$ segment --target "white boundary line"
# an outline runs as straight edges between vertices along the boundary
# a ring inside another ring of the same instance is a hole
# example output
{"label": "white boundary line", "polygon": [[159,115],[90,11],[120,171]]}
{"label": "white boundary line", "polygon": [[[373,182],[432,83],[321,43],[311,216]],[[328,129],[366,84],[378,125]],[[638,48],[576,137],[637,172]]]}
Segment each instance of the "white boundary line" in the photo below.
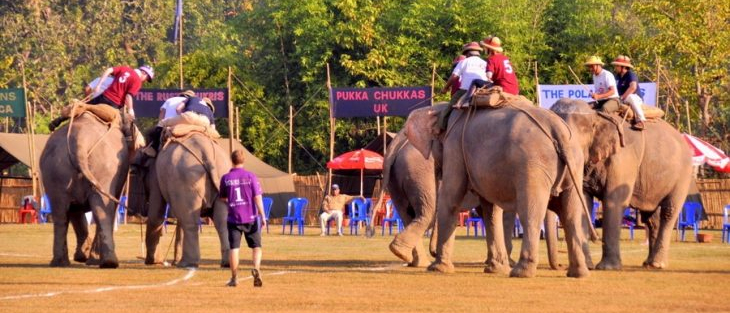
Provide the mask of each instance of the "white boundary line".
{"label": "white boundary line", "polygon": [[117,290],[132,290],[154,288],[170,286],[189,280],[196,274],[196,270],[191,268],[183,277],[159,284],[139,285],[109,287],[102,287],[88,290],[70,291],[65,291],[31,294],[19,295],[0,297],[0,300],[12,300],[45,297],[52,297],[64,294],[79,294],[98,293]]}

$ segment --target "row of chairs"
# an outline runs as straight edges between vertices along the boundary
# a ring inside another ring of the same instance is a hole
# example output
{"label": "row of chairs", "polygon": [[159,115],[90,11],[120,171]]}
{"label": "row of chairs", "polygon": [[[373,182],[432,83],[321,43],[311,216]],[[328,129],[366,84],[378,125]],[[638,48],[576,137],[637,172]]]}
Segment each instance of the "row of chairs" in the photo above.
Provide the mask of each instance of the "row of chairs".
{"label": "row of chairs", "polygon": [[[289,200],[287,207],[287,215],[282,218],[282,234],[284,234],[288,225],[289,227],[289,234],[293,234],[293,228],[296,223],[299,235],[304,235],[305,214],[308,207],[308,200],[305,198],[294,198]],[[369,199],[354,199],[349,206],[350,226],[350,234],[358,235],[360,227],[365,226],[370,226],[370,218],[373,213],[372,206],[372,201]],[[388,224],[389,232],[392,236],[393,226],[396,226],[397,231],[400,232],[404,229],[403,222],[391,200],[387,200],[386,209],[391,214],[387,214],[383,219],[381,230],[383,236],[385,232],[385,225]],[[327,221],[326,232],[329,233],[331,221]]]}

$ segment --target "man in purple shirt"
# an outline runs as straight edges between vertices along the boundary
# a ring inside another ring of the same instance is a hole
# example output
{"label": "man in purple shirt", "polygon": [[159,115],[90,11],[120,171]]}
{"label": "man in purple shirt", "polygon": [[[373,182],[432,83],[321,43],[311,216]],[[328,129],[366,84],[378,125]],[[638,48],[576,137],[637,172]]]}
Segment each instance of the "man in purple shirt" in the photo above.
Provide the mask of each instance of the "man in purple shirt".
{"label": "man in purple shirt", "polygon": [[[239,251],[242,235],[246,240],[248,247],[252,249],[252,257],[254,265],[252,272],[255,287],[261,287],[262,283],[259,272],[262,255],[260,229],[266,226],[262,197],[263,192],[256,176],[243,168],[244,154],[242,150],[235,150],[231,155],[233,168],[221,178],[220,187],[220,199],[227,203],[228,209],[227,225],[230,248],[230,265],[232,276],[227,286],[233,287],[237,286],[237,269],[239,262]],[[259,215],[261,224],[259,225]]]}

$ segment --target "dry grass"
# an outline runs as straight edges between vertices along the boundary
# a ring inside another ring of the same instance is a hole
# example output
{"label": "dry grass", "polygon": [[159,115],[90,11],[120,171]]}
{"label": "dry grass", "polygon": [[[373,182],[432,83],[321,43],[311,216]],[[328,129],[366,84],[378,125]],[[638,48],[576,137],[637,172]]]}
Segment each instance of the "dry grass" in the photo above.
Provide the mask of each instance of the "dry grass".
{"label": "dry grass", "polygon": [[[77,264],[67,268],[50,268],[52,225],[0,225],[0,306],[3,312],[28,311],[58,312],[103,311],[143,312],[148,311],[365,311],[438,312],[452,311],[537,312],[655,312],[730,311],[730,305],[726,297],[730,284],[730,245],[722,244],[672,243],[671,268],[663,271],[649,271],[639,267],[647,252],[642,239],[621,241],[625,270],[618,272],[592,272],[591,278],[579,280],[566,278],[564,271],[551,271],[541,264],[537,279],[511,279],[503,276],[483,274],[481,263],[485,257],[484,240],[464,237],[465,230],[461,227],[456,247],[457,273],[452,275],[428,273],[422,269],[404,268],[387,250],[388,236],[368,240],[352,236],[320,238],[316,229],[308,228],[305,237],[280,235],[280,228],[272,226],[272,233],[264,236],[263,288],[254,290],[250,280],[242,280],[237,288],[224,287],[230,273],[218,267],[218,245],[212,227],[206,226],[202,235],[204,264],[192,274],[183,269],[144,266],[136,257],[140,254],[139,225],[123,225],[115,237],[121,268],[114,270],[102,270]],[[249,252],[242,249],[243,273],[247,274]],[[592,249],[596,262],[600,255],[600,245],[594,244]],[[171,236],[162,239],[165,249]],[[561,263],[567,263],[567,256],[563,253]],[[24,295],[29,298],[8,298]],[[715,232],[715,238],[718,242],[719,232]]]}

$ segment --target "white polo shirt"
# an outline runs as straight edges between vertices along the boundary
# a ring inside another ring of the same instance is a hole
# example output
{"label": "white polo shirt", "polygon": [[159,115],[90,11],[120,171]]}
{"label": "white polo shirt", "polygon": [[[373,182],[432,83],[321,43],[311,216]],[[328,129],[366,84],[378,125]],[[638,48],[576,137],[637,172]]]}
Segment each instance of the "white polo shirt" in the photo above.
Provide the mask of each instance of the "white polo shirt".
{"label": "white polo shirt", "polygon": [[598,94],[602,94],[607,92],[612,85],[613,89],[613,94],[605,99],[612,98],[619,98],[617,88],[617,84],[614,75],[608,71],[604,69],[597,75],[593,75],[594,93]]}
{"label": "white polo shirt", "polygon": [[179,115],[176,110],[179,104],[183,103],[187,98],[182,96],[178,96],[176,97],[172,97],[167,99],[160,108],[160,110],[165,110],[165,114],[163,119],[166,119],[175,117]]}
{"label": "white polo shirt", "polygon": [[451,74],[458,76],[460,79],[460,89],[464,90],[468,90],[475,79],[487,80],[486,74],[486,70],[487,64],[481,57],[477,56],[471,56],[459,62]]}
{"label": "white polo shirt", "polygon": [[[100,89],[97,93],[93,93],[91,96],[92,99],[97,97],[103,93],[113,82],[115,78],[110,76],[105,79],[101,84],[101,88]],[[95,87],[99,84],[101,77],[97,77],[87,85],[92,91],[93,91]]]}

